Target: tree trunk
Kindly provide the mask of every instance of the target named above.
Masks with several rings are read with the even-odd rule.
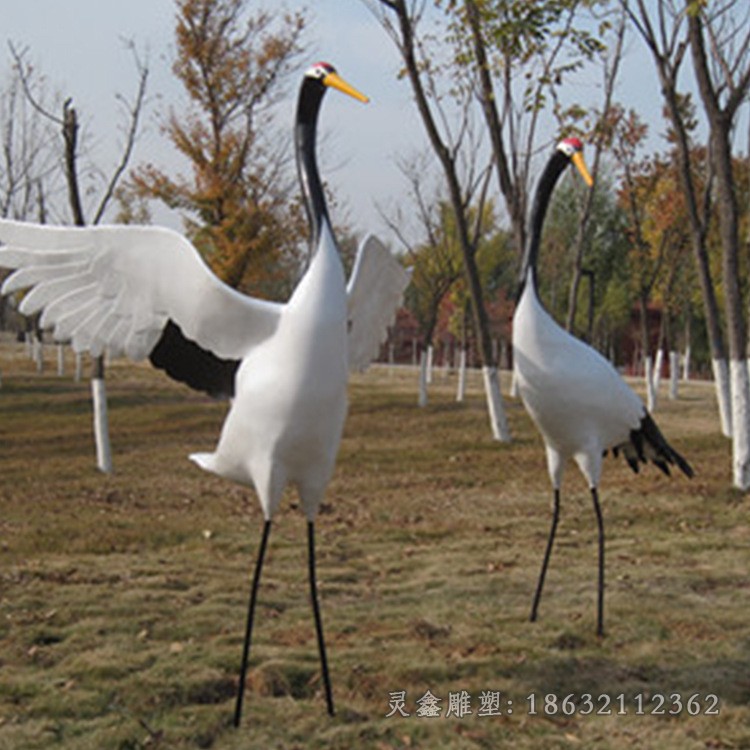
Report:
[[[649,413],[653,413],[656,407],[657,394],[655,393],[654,383],[653,362],[650,354],[646,353],[644,355],[644,380],[646,391],[646,407]]]
[[[711,363],[718,403],[720,420],[722,432],[725,437],[732,438],[732,404],[728,360],[724,358],[722,359],[712,359]]]
[[[722,109],[711,79],[703,41],[702,21],[699,14],[688,14],[688,31],[697,85],[708,117],[710,132],[710,153],[716,176],[718,224],[722,248],[722,270],[729,344],[733,454],[733,478],[735,487],[744,490],[750,489],[750,394],[746,353],[747,338],[740,284],[739,253],[739,218],[732,164],[731,132],[734,116],[747,91],[747,83],[733,92],[726,106]]]
[[[92,377],[91,382],[92,399],[94,407],[93,424],[96,448],[97,466],[102,472],[111,473],[112,469],[112,458],[109,438],[107,402],[105,382],[103,377]]]
[[[419,367],[418,398],[418,407],[426,407],[428,402],[428,379],[427,375],[428,367],[428,358],[426,350],[422,350],[420,354]]]
[[[462,254],[465,275],[472,305],[472,311],[482,365],[490,371],[495,370],[495,377],[485,376],[486,396],[493,436],[498,440],[509,441],[510,435],[499,388],[492,356],[492,345],[487,316],[484,306],[481,283],[475,257],[476,248],[471,241],[467,215],[458,175],[455,156],[450,148],[443,142],[433,115],[421,78],[421,68],[416,56],[413,21],[410,17],[404,0],[388,0],[384,5],[396,14],[398,20],[400,36],[399,46],[421,118],[432,146],[442,166],[448,189],[448,194],[456,221],[456,228]]]
[[[730,361],[730,372],[732,403],[732,440],[733,482],[735,487],[744,491],[750,489],[750,427],[747,422],[750,414],[750,384],[748,380],[748,372],[747,359],[738,360],[733,358]]]
[[[514,241],[520,256],[525,246],[525,201],[518,184],[514,183],[502,139],[502,126],[497,108],[495,95],[481,29],[481,21],[478,9],[474,1],[468,1],[465,5],[471,32],[481,95],[481,103],[491,142],[492,151],[500,188],[509,214]]]
[[[670,383],[669,390],[669,398],[672,400],[677,400],[679,396],[679,354],[676,350],[671,350],[669,356]]]
[[[664,349],[663,346],[658,348],[655,359],[653,373],[653,385],[654,397],[655,403],[658,396],[662,377],[664,361]]]
[[[426,355],[426,384],[431,385],[433,381],[434,367],[434,347],[431,343],[427,348]]]
[[[508,439],[504,436],[509,434],[509,429],[503,408],[498,368],[485,365],[482,369],[486,395],[488,400],[490,423],[494,439],[501,441]]]
[[[587,190],[579,219],[574,248],[574,258],[573,275],[570,286],[566,328],[569,332],[573,332],[577,313],[579,286],[582,277],[586,272],[582,265],[588,226],[591,218],[595,188],[592,186]],[[605,69],[604,80],[604,101],[602,109],[602,121],[608,117],[611,111],[615,85],[622,57],[622,51],[627,22],[626,13],[623,9],[617,28],[616,42],[609,55],[610,65]],[[604,147],[606,128],[596,128],[599,132],[596,138],[594,156],[591,173],[595,183],[598,176],[601,154]],[[589,316],[586,337],[591,343],[593,332],[593,272],[589,273],[591,282]]]
[[[690,374],[691,360],[691,342],[692,334],[691,315],[687,314],[685,322],[684,341],[684,348],[682,368],[682,377],[685,382],[689,382],[691,373]]]
[[[460,350],[459,357],[458,378],[456,398],[456,402],[463,402],[465,398],[466,384],[466,376],[467,354],[466,349],[463,345]]]
[[[656,406],[656,395],[654,387],[653,361],[650,351],[650,340],[648,324],[648,313],[647,296],[642,292],[639,299],[642,356],[644,383],[646,391],[646,406],[649,413],[653,412]]]
[[[94,361],[94,371],[91,383],[93,409],[94,433],[96,448],[97,468],[104,473],[111,473],[113,469],[109,429],[106,391],[104,359],[100,357]],[[77,147],[78,127],[76,109],[70,106],[70,99],[64,103],[63,120],[63,136],[65,144],[65,159],[69,198],[75,226],[85,226],[85,218],[83,212],[77,174]]]
[[[654,34],[652,24],[639,24],[639,29],[652,54],[661,85],[661,90],[666,106],[666,112],[674,129],[678,174],[685,196],[690,224],[690,238],[700,286],[706,322],[717,399],[723,434],[730,438],[732,434],[729,377],[716,293],[712,278],[705,242],[710,201],[710,191],[706,192],[702,218],[692,169],[690,139],[679,97],[677,83],[681,55],[670,57],[671,51],[665,46],[660,49],[660,39]],[[644,3],[640,0],[638,4],[641,20],[647,20],[649,15]]]

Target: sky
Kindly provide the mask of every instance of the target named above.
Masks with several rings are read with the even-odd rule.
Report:
[[[174,54],[174,0],[129,0],[125,2],[94,0],[0,0],[2,37],[19,49],[28,49],[27,58],[46,77],[49,89],[72,97],[97,164],[110,165],[119,152],[117,93],[130,98],[136,91],[137,77],[132,57],[122,40],[134,39],[140,51],[148,50],[150,104],[132,164],[148,161],[163,164],[171,147],[160,136],[156,112],[179,102],[180,87],[169,70]],[[310,63],[325,60],[335,65],[342,76],[372,99],[367,106],[338,95],[328,96],[321,114],[320,131],[324,151],[320,169],[330,170],[323,177],[334,185],[352,223],[364,232],[380,222],[375,203],[388,204],[391,195],[402,187],[394,156],[422,140],[421,126],[412,107],[407,83],[396,81],[399,64],[395,49],[364,4],[356,0],[319,0],[309,5],[311,22],[307,34]],[[296,85],[290,92],[288,127],[291,136]],[[293,10],[304,6],[290,2],[285,5]]]
[[[133,39],[141,51],[147,50],[150,70],[148,91],[151,100],[132,164],[152,161],[158,166],[169,166],[170,147],[160,135],[156,113],[179,103],[180,86],[169,71],[174,54],[174,0],[65,0],[0,0],[3,38],[21,49],[28,48],[27,58],[47,77],[49,88],[71,97],[88,134],[94,160],[106,170],[119,153],[117,94],[131,97],[138,83],[132,57],[122,40]],[[328,95],[321,116],[320,131],[325,144],[321,167],[347,209],[347,218],[358,230],[386,233],[376,206],[390,210],[403,195],[405,184],[395,162],[397,155],[408,156],[425,146],[425,136],[406,81],[397,79],[400,62],[393,44],[361,0],[319,0],[305,5],[289,1],[284,5],[291,10],[308,6],[311,22],[307,34],[310,62],[331,61],[348,81],[372,98],[366,107],[347,97]],[[644,55],[631,54],[626,72],[627,89],[620,95],[651,114],[660,107],[652,69],[644,66]],[[291,87],[287,124],[291,133],[296,87]],[[155,215],[155,220],[170,223],[175,217]]]

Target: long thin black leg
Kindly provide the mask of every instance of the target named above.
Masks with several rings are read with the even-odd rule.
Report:
[[[554,541],[559,518],[560,500],[560,493],[558,488],[554,488],[553,517],[544,558],[531,611],[530,621],[536,621],[538,608]]]
[[[318,602],[315,563],[314,522],[308,521],[308,548],[310,592],[315,622],[320,659],[328,712],[330,716],[334,716],[334,708],[323,633],[320,611]]]
[[[598,524],[598,562],[599,566],[598,583],[597,625],[597,635],[601,637],[604,633],[603,619],[604,597],[605,550],[605,542],[603,518],[597,491],[596,487],[592,487],[591,491]]]
[[[257,558],[249,602],[239,682],[234,717],[234,728],[240,727],[244,693],[251,641],[252,630],[258,589],[271,525],[271,521],[267,519],[265,523]]]

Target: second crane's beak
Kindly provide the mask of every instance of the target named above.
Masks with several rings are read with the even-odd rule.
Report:
[[[327,86],[334,88],[364,103],[369,102],[369,98],[357,90],[345,81],[335,72],[331,72],[326,75],[322,82]]]
[[[590,188],[593,184],[593,179],[590,174],[587,167],[582,154],[580,151],[576,151],[571,157],[574,164],[577,168],[586,183]]]

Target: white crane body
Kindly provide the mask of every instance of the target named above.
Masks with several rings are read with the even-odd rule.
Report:
[[[545,215],[556,183],[569,164],[574,163],[588,184],[593,183],[583,160],[581,142],[574,137],[562,141],[548,161],[537,185],[530,217],[528,239],[524,252],[518,299],[513,319],[513,341],[514,369],[518,391],[529,414],[542,436],[545,446],[548,469],[553,489],[553,518],[531,612],[531,620],[535,621],[560,514],[560,488],[565,465],[571,458],[575,461],[589,484],[598,525],[599,571],[598,584],[597,633],[603,636],[604,562],[604,526],[598,493],[603,457],[611,449],[615,455],[622,452],[631,468],[637,473],[641,463],[652,462],[667,475],[670,465],[675,465],[689,478],[694,472],[683,457],[668,444],[640,399],[600,353],[559,326],[542,304],[537,289],[537,264]]]
[[[295,142],[300,182],[312,232],[309,265],[287,303],[267,302],[240,293],[218,280],[189,241],[170,229],[141,226],[49,227],[0,219],[0,266],[13,270],[1,289],[4,294],[30,287],[19,308],[24,315],[42,311],[41,321],[60,340],[70,340],[76,352],[125,354],[135,361],[146,358],[174,378],[208,394],[232,398],[215,451],[190,456],[201,468],[256,489],[265,520],[251,591],[234,725],[240,722],[255,603],[271,522],[288,483],[297,486],[308,523],[309,580],[328,711],[334,714],[315,580],[314,521],[333,470],[346,416],[348,371],[365,368],[376,354],[411,278],[404,268],[376,238],[369,236],[360,245],[348,285],[328,216],[325,195],[315,159],[316,124],[324,92],[331,86],[364,102],[368,99],[344,82],[330,65],[319,62],[306,72],[299,95],[295,127]]]
[[[243,484],[253,484],[267,520],[271,519],[278,509],[283,491],[288,483],[297,486],[307,519],[313,520],[333,471],[346,415],[346,395],[348,376],[347,337],[347,297],[343,269],[328,227],[324,224],[324,238],[307,271],[281,314],[276,334],[255,347],[242,362],[237,372],[236,395],[226,419],[215,452],[194,454],[190,457],[203,468]]]
[[[518,391],[527,410],[544,439],[547,451],[550,475],[554,488],[560,488],[565,465],[570,458],[575,460],[591,488],[599,484],[603,452],[628,444],[633,431],[639,429],[645,410],[641,401],[622,379],[610,362],[598,352],[560,327],[540,302],[529,279],[526,285],[514,317],[514,325],[525,334],[514,339],[514,354]]]

